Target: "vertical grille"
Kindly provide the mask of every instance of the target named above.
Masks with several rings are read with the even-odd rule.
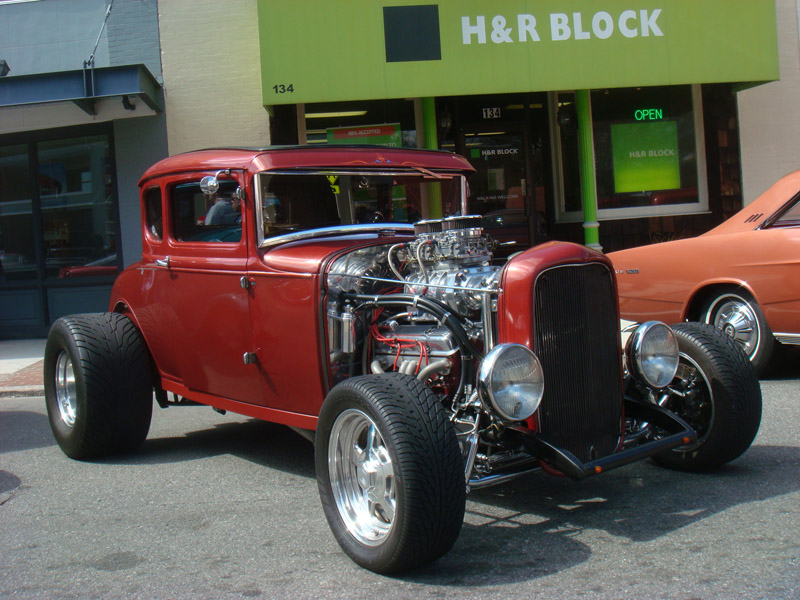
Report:
[[[540,430],[549,440],[585,461],[605,456],[613,452],[617,446],[621,430],[622,395],[620,357],[618,351],[619,324],[611,272],[604,264],[594,263],[555,267],[540,274],[534,286],[534,306],[535,352],[542,362],[545,378],[545,391],[539,411]]]

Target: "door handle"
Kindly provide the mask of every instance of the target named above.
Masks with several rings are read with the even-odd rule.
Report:
[[[169,268],[170,264],[170,258],[171,257],[167,256],[163,259],[157,259],[154,261],[156,266],[164,267]]]

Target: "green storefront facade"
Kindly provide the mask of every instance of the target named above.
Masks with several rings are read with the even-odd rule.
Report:
[[[465,155],[478,170],[471,182],[470,209],[503,226],[525,228],[531,244],[555,238],[580,241],[609,250],[707,229],[741,206],[735,91],[779,78],[775,0],[673,0],[653,3],[634,0],[451,0],[422,4],[417,0],[354,0],[348,3],[258,0],[262,98],[273,114],[272,143],[327,143],[335,129],[338,139],[449,149]],[[394,128],[394,136],[373,140],[368,133]],[[431,204],[427,216],[438,216],[440,208]]]

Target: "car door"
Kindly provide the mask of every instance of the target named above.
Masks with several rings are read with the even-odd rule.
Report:
[[[168,368],[161,368],[165,375],[191,390],[253,404],[263,403],[256,370],[244,361],[252,346],[252,331],[247,290],[242,283],[246,281],[249,233],[247,210],[241,210],[247,199],[242,200],[237,211],[234,202],[243,188],[242,173],[235,173],[219,177],[219,191],[214,195],[204,194],[200,186],[201,177],[214,173],[199,173],[173,178],[164,183],[166,200],[165,205],[164,242],[159,245],[160,256],[152,256],[152,282],[149,294],[152,303],[144,325],[151,336],[159,339],[159,351],[154,358]],[[218,202],[228,202],[232,205],[224,210],[224,218],[207,223],[211,208]]]

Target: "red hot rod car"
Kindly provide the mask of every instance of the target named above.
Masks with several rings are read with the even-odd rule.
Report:
[[[734,459],[749,447],[760,425],[761,398],[757,380],[745,356],[728,337],[707,325],[648,322],[636,327],[622,346],[614,269],[607,257],[572,243],[547,243],[513,256],[502,266],[492,265],[493,241],[482,232],[480,217],[466,215],[469,162],[452,153],[363,147],[204,150],[167,158],[149,169],[140,180],[143,256],[116,278],[108,313],[68,316],[53,323],[45,351],[46,402],[53,433],[66,455],[80,460],[135,449],[147,438],[154,399],[162,407],[196,402],[290,426],[314,439],[318,485],[324,512],[339,545],[359,565],[380,572],[395,572],[431,562],[450,550],[461,530],[467,491],[540,470],[579,479],[648,457],[672,469],[705,470]],[[432,208],[448,217],[424,220]]]

